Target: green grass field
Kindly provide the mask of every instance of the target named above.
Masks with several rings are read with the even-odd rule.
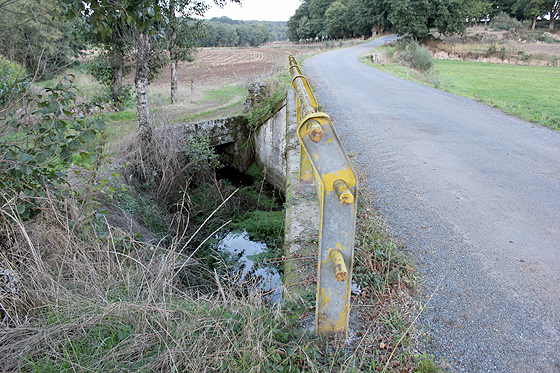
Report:
[[[523,66],[515,65],[459,61],[438,60],[435,67],[439,72],[441,89],[476,100],[528,121],[560,130],[560,69],[556,67]]]

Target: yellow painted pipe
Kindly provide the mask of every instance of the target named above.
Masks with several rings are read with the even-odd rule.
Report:
[[[331,259],[335,279],[340,282],[346,282],[348,279],[348,272],[342,253],[338,250],[332,250],[329,255],[330,261]]]
[[[341,204],[345,206],[351,205],[354,201],[354,196],[350,190],[349,190],[347,185],[345,181],[341,179],[336,179],[333,184],[333,188]]]

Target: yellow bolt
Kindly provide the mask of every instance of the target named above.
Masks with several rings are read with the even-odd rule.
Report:
[[[314,120],[311,120],[307,125],[307,130],[311,139],[313,142],[317,142],[321,141],[324,135],[324,133],[321,125],[318,121]]]
[[[345,206],[351,205],[354,201],[354,197],[352,193],[348,188],[347,184],[341,179],[337,179],[333,184],[333,187],[338,198],[341,204]]]
[[[341,252],[338,250],[332,250],[329,255],[330,261],[331,259],[335,279],[340,282],[344,282],[348,280],[348,271]]]

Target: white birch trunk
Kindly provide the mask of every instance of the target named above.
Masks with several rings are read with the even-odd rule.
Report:
[[[177,64],[177,60],[172,60],[170,65],[171,73],[171,86],[170,84],[171,90],[171,103],[175,105],[178,101],[178,75]]]
[[[150,67],[149,67],[151,47],[150,42],[150,36],[136,31],[137,51],[137,60],[135,78],[135,85],[137,104],[138,128],[139,138],[146,144],[150,142],[152,138],[152,132],[150,120],[148,101],[148,91],[147,91],[149,80]]]
[[[168,41],[170,58],[171,62],[170,67],[171,76],[170,89],[170,99],[172,105],[178,102],[178,79],[177,64],[178,60],[177,53],[177,33],[176,26],[177,28],[176,9],[176,0],[171,0],[169,4],[170,13],[169,14],[169,22],[170,32],[168,36]]]

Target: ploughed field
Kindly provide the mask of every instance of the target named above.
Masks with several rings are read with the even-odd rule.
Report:
[[[290,42],[269,43],[260,47],[236,48],[199,48],[194,62],[180,62],[178,66],[179,86],[178,90],[179,102],[174,105],[169,105],[170,87],[170,68],[166,66],[157,79],[149,87],[150,107],[176,122],[195,122],[237,115],[241,114],[249,83],[264,79],[274,73],[288,68],[288,55],[299,56],[303,54],[315,53],[326,48],[324,43],[319,43],[298,45]],[[129,82],[133,81],[132,73]]]
[[[197,53],[195,61],[191,63],[182,61],[179,65],[179,77],[180,83],[190,83],[192,75],[193,84],[202,86],[209,85],[213,86],[248,80],[258,79],[269,75],[278,69],[287,67],[289,54],[296,56],[321,50],[324,44],[298,45],[288,42],[280,43],[271,43],[261,47],[245,48],[200,48]],[[154,84],[158,85],[162,81],[168,82],[170,73],[168,68]]]

